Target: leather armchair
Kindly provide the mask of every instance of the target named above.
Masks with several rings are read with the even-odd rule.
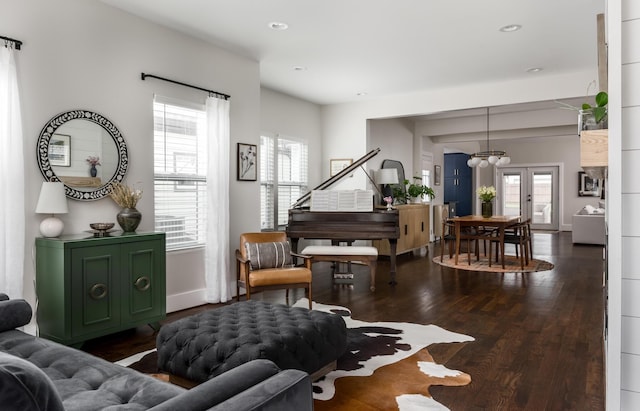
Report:
[[[286,232],[258,232],[256,233],[243,233],[240,237],[240,247],[236,250],[237,286],[237,297],[239,302],[241,287],[245,289],[247,301],[251,298],[251,293],[271,289],[286,289],[286,299],[290,288],[305,288],[309,302],[309,309],[311,309],[312,301],[312,285],[311,256],[307,256],[289,252],[294,260],[301,258],[305,261],[302,266],[294,265],[285,267],[253,268],[250,259],[247,254],[246,243],[272,243],[287,242]]]

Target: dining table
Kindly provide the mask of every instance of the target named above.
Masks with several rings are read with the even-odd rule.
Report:
[[[497,229],[498,233],[500,251],[502,268],[505,268],[504,255],[504,234],[506,228],[520,221],[521,216],[503,216],[499,215],[488,217],[484,217],[481,215],[469,215],[465,216],[457,216],[448,220],[454,223],[455,235],[455,265],[458,265],[458,258],[460,250],[461,228],[466,227],[493,227]],[[488,258],[492,258],[490,254]]]

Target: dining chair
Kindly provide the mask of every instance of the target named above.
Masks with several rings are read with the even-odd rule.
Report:
[[[441,262],[443,261],[444,249],[447,245],[449,249],[449,258],[452,258],[454,253],[454,246],[456,241],[455,224],[449,217],[443,217],[442,224],[442,234],[441,257]],[[476,259],[479,259],[479,249],[478,242],[476,239],[477,230],[471,227],[461,227],[460,238],[461,242],[465,239],[467,250],[468,264],[471,265],[471,247],[473,241],[474,249],[474,254],[476,255]]]
[[[292,253],[285,232],[256,232],[254,233],[243,233],[240,237],[240,246],[236,251],[237,298],[240,302],[240,287],[244,288],[246,292],[246,300],[250,299],[253,292],[271,289],[285,289],[287,300],[290,288],[305,288],[309,303],[309,309],[312,309],[312,286],[311,257]],[[304,262],[302,266],[295,265],[295,259],[302,258]]]
[[[443,216],[442,220],[441,253],[441,262],[443,261],[444,251],[445,247],[448,246],[449,252],[449,258],[452,258],[454,250],[455,238],[455,226],[453,222],[451,222],[449,218]]]
[[[523,267],[528,264],[533,255],[530,223],[531,225],[531,218],[517,223],[508,227],[509,228],[505,231],[504,240],[504,244],[514,244],[516,257],[520,259],[521,270],[525,268]]]

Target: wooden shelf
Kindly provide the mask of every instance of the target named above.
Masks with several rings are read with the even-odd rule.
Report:
[[[608,129],[600,129],[598,130],[585,130],[580,133],[580,163],[581,167],[608,167]]]

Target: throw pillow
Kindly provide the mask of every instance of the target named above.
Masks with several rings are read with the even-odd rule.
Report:
[[[251,270],[270,268],[276,268],[289,267],[293,265],[291,253],[290,244],[286,242],[267,242],[253,243],[249,242],[245,243],[245,249],[247,258],[250,262]]]
[[[13,411],[63,411],[64,409],[62,402],[52,382],[43,371],[30,362],[21,358],[0,351],[0,392],[1,406],[2,410]]]
[[[8,300],[0,301],[0,332],[1,332],[17,328],[25,325],[29,323],[32,317],[32,310],[30,305],[23,299],[17,299],[13,300]]]

